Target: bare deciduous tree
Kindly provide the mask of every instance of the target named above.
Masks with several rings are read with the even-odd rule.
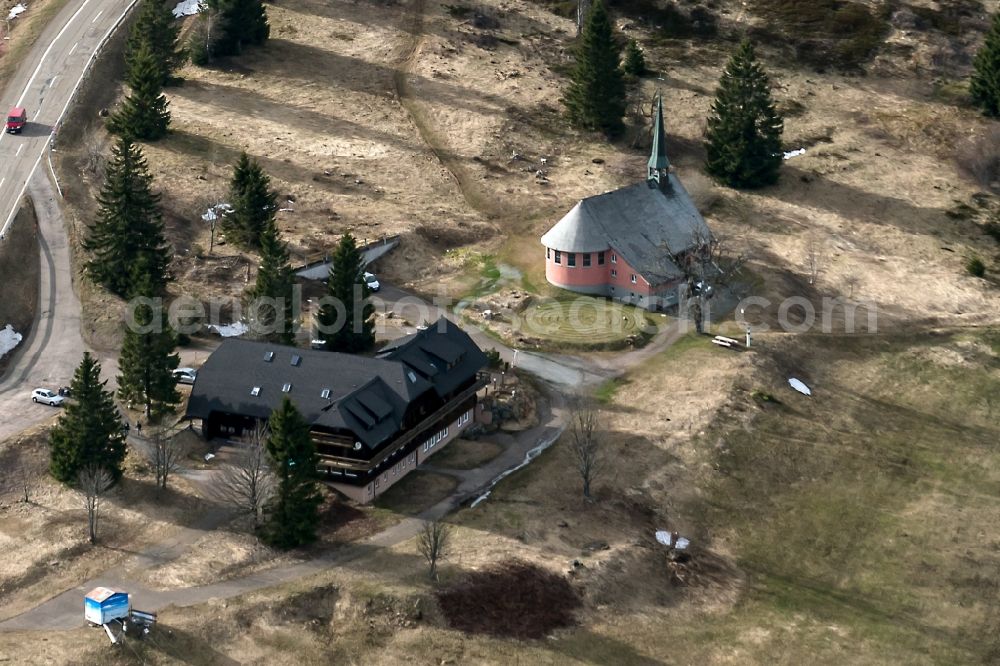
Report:
[[[250,432],[245,438],[244,444],[235,461],[224,466],[219,472],[215,483],[214,492],[219,500],[232,506],[240,513],[251,516],[255,528],[260,525],[265,505],[271,497],[274,489],[274,477],[270,459],[266,446],[268,434],[265,426],[261,425]]]
[[[109,470],[102,466],[91,464],[82,468],[78,475],[78,485],[87,513],[90,544],[94,544],[97,540],[99,518],[101,499],[113,483],[113,477]]]
[[[181,469],[181,461],[186,453],[185,449],[173,438],[167,437],[161,429],[157,428],[152,433],[148,454],[154,469],[157,489],[167,489],[169,475]]]
[[[591,500],[591,486],[601,467],[600,439],[597,434],[598,419],[596,410],[588,403],[580,398],[572,408],[570,427],[570,436],[573,455],[577,470],[580,475],[583,485],[583,495],[586,500]]]
[[[14,471],[17,487],[20,492],[23,502],[28,503],[31,501],[31,495],[38,481],[39,476],[38,471],[26,462],[22,462]]]
[[[437,521],[425,522],[418,539],[418,549],[428,563],[429,569],[429,576],[431,580],[438,580],[437,569],[439,562],[448,556],[451,528],[448,524]]]
[[[83,139],[83,158],[84,162],[83,167],[85,172],[89,173],[93,177],[95,181],[99,181],[103,180],[105,167],[107,162],[105,140],[102,134],[96,130],[92,130],[87,132]]]
[[[820,239],[814,235],[810,235],[806,242],[805,253],[805,260],[806,266],[809,276],[809,284],[815,284],[820,272],[823,259],[823,251]]]

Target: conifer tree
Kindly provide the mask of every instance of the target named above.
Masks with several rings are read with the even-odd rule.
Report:
[[[322,500],[315,478],[318,461],[314,444],[310,436],[308,424],[286,395],[280,407],[273,412],[269,421],[269,434],[266,446],[274,467],[275,477],[275,491],[268,508],[268,519],[261,536],[270,544],[282,548],[292,548],[315,540],[315,529],[318,522],[318,508]]]
[[[50,471],[54,478],[64,483],[72,483],[76,481],[79,471],[86,466],[93,465],[107,468],[116,480],[122,476],[122,466],[126,453],[126,446],[122,423],[111,393],[104,388],[106,382],[100,380],[101,366],[89,352],[85,352],[71,383],[72,401],[66,402],[62,413],[50,434]]]
[[[744,40],[731,58],[721,78],[708,122],[705,145],[707,152],[706,172],[718,181],[734,188],[753,188],[776,183],[783,158],[781,142],[783,123],[771,96],[769,80],[761,65],[757,61],[753,47],[749,40]]]
[[[563,101],[573,124],[582,129],[603,131],[609,136],[619,135],[624,127],[622,120],[625,110],[626,94],[624,76],[619,66],[620,58],[620,49],[614,37],[612,24],[602,0],[595,0],[582,33],[577,49],[575,67],[571,75],[571,82]]]
[[[167,134],[170,118],[169,103],[162,92],[164,75],[164,68],[152,51],[149,42],[143,42],[131,57],[128,64],[130,93],[109,120],[109,129],[120,136],[130,136],[142,141],[156,141]]]
[[[170,83],[176,70],[183,64],[186,55],[177,47],[181,23],[174,18],[171,8],[174,3],[161,0],[142,0],[137,17],[126,43],[125,57],[126,65],[126,81],[132,81],[135,76],[135,56],[144,44],[148,46],[161,71],[161,85],[165,86]]]
[[[1000,117],[1000,10],[994,15],[991,27],[986,36],[985,42],[977,54],[974,61],[974,70],[970,84],[970,94],[975,105],[980,108],[985,115],[992,117]]]
[[[258,331],[268,340],[288,345],[294,344],[296,325],[294,302],[295,277],[290,264],[287,246],[281,239],[273,216],[267,223],[260,237],[261,249],[261,259],[254,286],[247,291],[247,298],[251,301],[249,310],[255,313],[254,321],[251,322],[251,329]]]
[[[261,247],[263,233],[269,224],[273,224],[277,206],[277,196],[270,188],[270,180],[257,161],[243,153],[234,169],[230,187],[230,204],[233,210],[225,215],[222,221],[223,230],[234,243],[249,248],[257,248]]]
[[[318,328],[317,337],[325,341],[325,350],[349,353],[357,353],[369,350],[374,346],[374,323],[372,318],[374,307],[369,300],[370,290],[364,280],[365,263],[354,238],[349,232],[342,237],[333,256],[328,281],[328,296],[331,302],[322,305],[317,317]]]
[[[133,304],[133,322],[126,321],[125,335],[119,360],[118,397],[123,401],[142,405],[147,418],[159,419],[163,415],[170,412],[181,400],[173,373],[179,365],[179,356],[175,353],[177,338],[169,323],[166,310],[160,302],[155,301],[151,278],[145,266],[140,263],[133,272],[134,288],[130,295],[136,300]]]
[[[245,46],[262,44],[269,38],[270,29],[265,8],[261,0],[217,0],[218,8],[218,36],[211,48],[214,55],[236,55],[241,54]]]
[[[93,280],[116,295],[126,296],[131,288],[133,266],[141,264],[149,275],[151,290],[157,294],[161,293],[167,280],[167,269],[170,259],[169,249],[164,238],[159,195],[151,192],[152,179],[140,147],[127,136],[119,139],[112,151],[112,156],[105,173],[105,182],[97,198],[99,205],[98,217],[83,245],[94,254],[86,266]]]
[[[634,39],[630,39],[627,45],[623,67],[624,72],[632,76],[641,77],[646,73],[647,69],[643,53]]]

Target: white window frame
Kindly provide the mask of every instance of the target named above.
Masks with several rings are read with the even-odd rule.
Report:
[[[613,265],[617,263],[617,259],[616,254],[612,252],[610,257],[610,261]]]
[[[635,274],[631,274],[631,283],[633,284],[637,284],[637,275]]]

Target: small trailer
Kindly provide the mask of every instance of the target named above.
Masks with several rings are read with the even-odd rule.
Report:
[[[114,620],[127,620],[130,613],[130,599],[128,593],[104,587],[96,587],[85,596],[84,607],[86,621],[94,625],[100,626],[105,625]]]

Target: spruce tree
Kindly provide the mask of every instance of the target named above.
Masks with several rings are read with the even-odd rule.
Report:
[[[282,548],[292,548],[315,540],[315,529],[318,522],[318,508],[323,500],[315,480],[318,459],[314,444],[310,436],[309,426],[286,395],[280,407],[273,412],[269,421],[269,434],[266,446],[274,467],[276,486],[274,495],[268,507],[268,519],[261,536],[270,544]]]
[[[178,39],[180,31],[180,22],[174,18],[171,8],[175,3],[161,0],[142,0],[137,17],[126,43],[125,58],[127,70],[126,81],[130,81],[136,76],[135,67],[135,56],[144,44],[148,45],[161,71],[161,85],[165,86],[170,83],[176,70],[183,64],[186,55],[178,47]]]
[[[122,466],[126,453],[126,446],[122,423],[111,393],[104,388],[106,382],[100,380],[101,365],[87,351],[75,372],[71,385],[73,400],[66,403],[60,416],[50,435],[50,471],[54,478],[64,483],[72,483],[76,481],[79,470],[88,465],[102,466],[110,470],[116,480],[122,476]]]
[[[734,188],[752,188],[770,185],[777,181],[783,158],[781,140],[784,125],[771,96],[769,80],[761,65],[757,61],[753,47],[749,40],[744,40],[730,60],[721,78],[708,122],[705,145],[707,152],[706,172],[718,181]]]
[[[109,120],[109,129],[120,136],[130,136],[142,141],[156,141],[167,134],[170,120],[169,103],[162,92],[164,75],[164,68],[151,50],[149,42],[143,42],[129,60],[128,67],[130,93]]]
[[[133,266],[141,264],[149,275],[152,291],[157,294],[161,293],[167,280],[167,269],[170,259],[170,251],[164,238],[159,195],[151,192],[152,179],[140,147],[127,136],[119,139],[112,151],[112,156],[105,173],[105,182],[97,198],[99,205],[98,217],[84,242],[84,247],[94,254],[87,264],[87,269],[92,279],[116,295],[126,296],[131,289]]]
[[[134,289],[131,293],[132,299],[139,299],[133,306],[134,321],[126,323],[125,335],[119,360],[118,397],[123,401],[142,405],[147,418],[159,419],[163,415],[169,413],[181,400],[173,373],[179,365],[179,356],[175,353],[177,338],[169,323],[166,310],[161,301],[154,300],[151,277],[144,266],[139,263],[133,273]]]
[[[234,169],[230,187],[230,204],[233,210],[225,215],[222,221],[222,226],[228,238],[237,244],[247,248],[260,248],[262,243],[262,235],[269,224],[273,224],[277,206],[277,195],[270,188],[270,180],[257,161],[243,153]]]
[[[328,296],[332,303],[323,304],[317,316],[318,329],[317,336],[324,341],[325,350],[349,353],[358,353],[370,350],[374,345],[374,322],[372,317],[374,308],[369,299],[370,291],[364,279],[365,263],[354,238],[349,232],[342,237],[333,257],[328,280]],[[336,305],[343,306],[341,311]]]
[[[647,69],[643,53],[634,39],[630,39],[627,45],[623,67],[624,72],[632,76],[641,77],[646,73]]]
[[[217,0],[218,12],[218,21],[217,36],[210,48],[213,55],[236,55],[241,54],[245,46],[262,44],[269,38],[270,29],[265,8],[261,0]]]
[[[254,286],[247,292],[249,310],[256,314],[250,327],[270,341],[288,345],[294,344],[296,325],[293,297],[294,293],[295,277],[290,264],[287,246],[281,239],[276,224],[272,216],[260,237],[261,247],[261,259]]]
[[[975,105],[980,108],[985,115],[991,117],[1000,117],[1000,10],[994,15],[991,27],[986,36],[985,42],[977,54],[974,61],[974,70],[970,84],[970,94]]]
[[[595,0],[582,33],[577,49],[575,67],[571,75],[571,82],[563,101],[573,124],[582,129],[602,131],[609,136],[619,135],[624,128],[622,120],[626,104],[626,93],[624,77],[619,65],[620,59],[620,49],[615,39],[611,22],[604,4],[603,0]]]

